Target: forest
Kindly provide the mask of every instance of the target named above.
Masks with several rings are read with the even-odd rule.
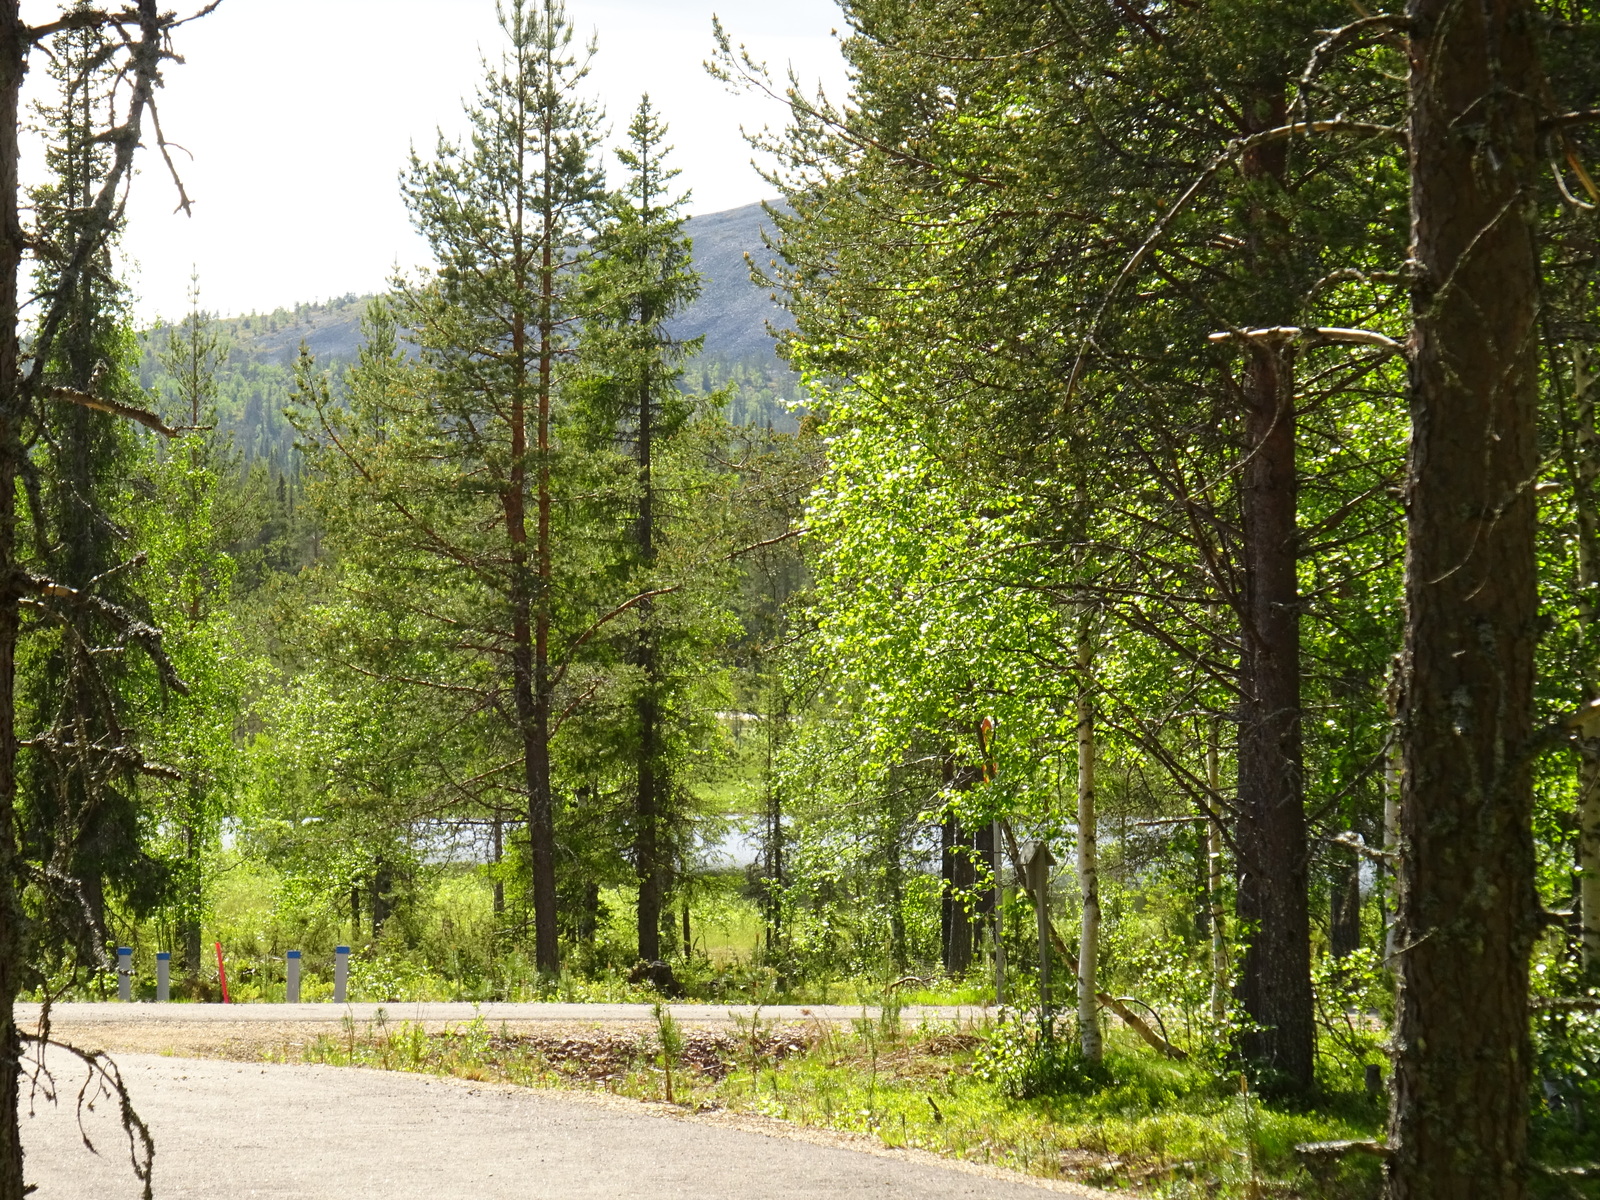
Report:
[[[715,24],[704,69],[775,114],[751,144],[768,165],[764,243],[744,246],[752,279],[788,313],[759,354],[718,349],[684,318],[704,292],[670,121],[648,98],[590,95],[587,46],[561,0],[506,0],[460,139],[419,146],[399,168],[402,197],[433,261],[380,293],[242,317],[209,313],[197,278],[189,312],[141,329],[116,256],[127,186],[183,188],[155,107],[192,15],[75,2],[37,28],[0,8],[0,725],[0,1003],[112,998],[116,947],[132,947],[136,990],[152,999],[156,953],[172,955],[174,999],[241,1002],[283,1000],[287,951],[304,954],[306,999],[331,997],[334,946],[349,946],[354,1000],[657,1000],[989,1006],[984,1034],[951,1059],[940,1094],[905,1085],[925,1128],[968,1121],[990,1156],[1058,1176],[1098,1137],[1092,1181],[1162,1195],[1592,1196],[1600,1145],[1600,7],[1587,0],[1412,0],[1390,12],[1345,0],[843,0],[849,94],[828,96],[773,71]],[[15,1097],[30,1031],[0,1016],[0,1200],[23,1196]],[[18,183],[19,130],[44,137],[47,180]],[[49,76],[53,100],[22,107],[22,63]],[[873,1131],[883,1017],[862,1112]],[[1038,1167],[1013,1130],[1063,1150]]]

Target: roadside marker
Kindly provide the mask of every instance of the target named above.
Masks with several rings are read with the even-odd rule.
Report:
[[[286,955],[286,1003],[296,1004],[300,1002],[300,982],[301,952],[297,950],[289,950]]]
[[[163,951],[157,953],[157,1002],[170,1002],[170,969],[171,953]]]
[[[117,966],[119,998],[122,1002],[131,1002],[132,998],[131,982],[132,978],[132,947],[118,947],[117,952]]]
[[[337,1004],[346,1003],[350,948],[346,946],[338,946],[335,950],[335,974],[333,1002]]]
[[[225,1005],[231,1002],[225,970],[223,952],[220,941],[214,943],[219,973],[219,979],[222,995],[222,1001]]]

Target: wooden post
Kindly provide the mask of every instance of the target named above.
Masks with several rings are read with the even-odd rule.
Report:
[[[1051,1028],[1050,1011],[1052,1003],[1051,984],[1051,965],[1052,953],[1048,904],[1049,886],[1049,869],[1057,863],[1046,843],[1042,841],[1037,842],[1026,867],[1027,883],[1034,895],[1038,931],[1041,1023],[1047,1034]]]
[[[992,825],[992,844],[996,848],[992,860],[994,878],[993,883],[994,902],[992,911],[995,979],[995,1003],[997,1007],[1005,1005],[1006,995],[1006,968],[1004,938],[1004,919],[1005,893],[1001,878],[1001,858],[999,848],[1002,844],[1000,823],[997,819]]]

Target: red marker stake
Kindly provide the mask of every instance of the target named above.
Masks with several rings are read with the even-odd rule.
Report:
[[[231,1003],[226,976],[222,947],[218,941],[214,945],[217,959],[222,998],[223,1003]]]

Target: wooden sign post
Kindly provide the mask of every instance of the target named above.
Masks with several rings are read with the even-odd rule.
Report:
[[[1052,952],[1048,904],[1050,868],[1057,862],[1043,840],[1036,843],[1026,867],[1027,884],[1033,893],[1038,926],[1041,1024],[1047,1036],[1051,1028],[1050,1011],[1052,1004],[1051,981],[1051,968]]]

